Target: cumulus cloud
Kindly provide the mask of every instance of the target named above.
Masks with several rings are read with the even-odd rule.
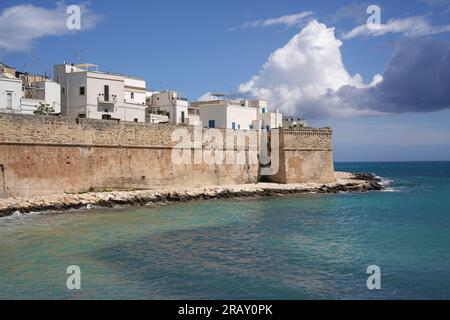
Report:
[[[239,92],[255,97],[269,100],[272,105],[279,107],[282,112],[288,115],[300,115],[315,119],[359,115],[368,115],[410,112],[424,112],[450,108],[450,91],[447,87],[450,82],[450,43],[425,38],[415,39],[404,39],[397,42],[395,51],[383,75],[375,75],[370,83],[365,83],[359,74],[351,75],[344,66],[340,50],[342,42],[335,37],[334,28],[330,28],[314,20],[283,47],[277,50],[270,56],[260,72],[247,82],[240,85]]]
[[[70,30],[66,27],[66,21],[69,16],[66,12],[67,5],[59,1],[55,9],[49,9],[29,4],[19,5],[3,9],[0,14],[0,49],[7,51],[25,51],[30,49],[34,40],[47,36],[59,36],[73,33],[78,31]],[[102,17],[92,12],[89,8],[88,3],[77,4],[81,7],[81,31],[90,30],[94,28],[100,21]]]
[[[385,35],[390,33],[399,34],[410,37],[415,37],[419,36],[432,35],[441,33],[450,32],[450,24],[439,26],[432,25],[428,20],[426,16],[414,16],[405,18],[391,19],[385,24],[380,24],[377,28],[369,27],[365,24],[360,25],[343,35],[343,39],[350,39],[361,36],[369,36],[376,37]]]
[[[347,85],[357,88],[363,88],[369,85],[364,83],[360,74],[350,75],[344,66],[340,50],[342,42],[335,37],[334,28],[330,28],[314,20],[307,25],[300,33],[296,35],[283,47],[275,51],[269,58],[258,75],[253,76],[251,80],[239,86],[239,91],[245,93],[268,100],[274,105],[279,106],[282,111],[287,114],[296,114],[301,113],[310,117],[332,116],[346,114],[365,113],[364,110],[355,109],[350,106],[340,105],[333,94],[343,87]],[[380,76],[373,80],[374,85],[380,81]]]
[[[304,22],[306,18],[312,16],[313,12],[311,11],[304,11],[306,12],[295,13],[297,14],[285,15],[280,17],[274,18],[264,19],[247,22],[241,25],[236,26],[229,29],[231,31],[242,29],[256,28],[261,27],[265,27],[281,25],[288,27],[298,26]]]

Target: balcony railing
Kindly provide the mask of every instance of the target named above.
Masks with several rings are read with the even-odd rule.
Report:
[[[115,96],[111,96],[107,99],[106,100],[104,95],[100,95],[97,97],[98,103],[102,104],[115,105],[113,104],[117,103],[117,97]]]

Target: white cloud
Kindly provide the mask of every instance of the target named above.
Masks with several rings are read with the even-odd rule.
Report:
[[[240,29],[245,29],[262,27],[266,27],[279,25],[283,25],[289,27],[297,26],[304,22],[306,18],[312,16],[313,12],[309,11],[305,11],[307,12],[302,12],[294,14],[281,16],[281,17],[265,19],[258,20],[244,23],[244,24],[230,28],[229,31],[234,31]]]
[[[66,28],[66,21],[69,16],[66,12],[67,5],[58,1],[56,9],[49,9],[28,4],[14,6],[3,9],[0,14],[0,49],[7,51],[27,51],[32,45],[33,41],[46,36],[59,36],[78,32]],[[101,17],[90,10],[87,3],[79,4],[81,11],[81,31],[94,29],[101,19]]]
[[[411,17],[395,19],[391,19],[385,24],[381,24],[376,28],[370,28],[365,24],[360,25],[343,35],[343,39],[351,39],[360,36],[371,36],[376,37],[385,35],[391,33],[401,34],[409,37],[429,35],[450,32],[450,24],[441,26],[435,26],[431,24],[425,16],[415,16]]]
[[[314,20],[307,25],[301,32],[293,37],[286,45],[272,53],[258,75],[253,76],[251,80],[246,83],[240,85],[239,89],[241,93],[269,100],[273,106],[279,107],[282,112],[289,115],[299,114],[313,118],[328,116],[335,116],[376,113],[368,109],[357,108],[341,99],[336,93],[344,86],[350,86],[356,88],[365,88],[379,83],[382,79],[380,75],[376,76],[370,85],[363,83],[362,77],[358,74],[351,76],[344,66],[340,50],[342,42],[335,37],[334,28],[330,28]]]
[[[208,101],[212,100],[212,97],[213,93],[211,92],[207,92],[205,93],[199,97],[196,101]]]
[[[334,30],[316,21],[313,21],[283,47],[274,52],[263,66],[261,72],[239,87],[240,92],[251,97],[269,100],[273,107],[278,107],[285,115],[302,116],[312,119],[318,119],[362,115],[374,115],[413,112],[431,112],[450,108],[450,92],[447,87],[450,82],[450,43],[429,38],[403,38],[396,42],[394,52],[382,76],[376,74],[368,85],[359,74],[350,75],[343,63],[340,49],[342,42],[335,37]]]

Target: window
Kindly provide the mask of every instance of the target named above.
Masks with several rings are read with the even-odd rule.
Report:
[[[66,91],[65,88],[66,87],[61,87],[61,94],[63,94],[64,95]]]
[[[104,101],[107,101],[108,103],[109,99],[109,85],[105,85],[104,88]]]
[[[131,92],[131,99],[134,99],[134,92]]]
[[[235,130],[236,128],[236,123],[234,122],[232,122],[232,129]]]
[[[138,119],[136,118],[134,118],[134,122],[138,122]]]
[[[85,94],[85,87],[83,86],[79,88],[79,92],[80,96],[84,96]]]
[[[12,92],[8,91],[6,93],[7,97],[7,101],[6,108],[8,109],[12,109]]]
[[[209,120],[208,127],[211,128],[215,128],[215,120]]]

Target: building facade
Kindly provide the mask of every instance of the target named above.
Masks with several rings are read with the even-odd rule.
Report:
[[[14,76],[16,76],[16,69],[7,65],[3,63],[0,63],[0,73],[3,73],[8,74]]]
[[[103,72],[98,71],[98,66],[90,64],[79,64],[77,65],[65,63],[54,67],[55,81],[61,85],[61,112],[62,116],[77,117],[95,119],[117,119],[122,121],[139,122],[145,122],[145,111],[146,107],[145,102],[146,84],[145,80],[140,79],[128,76]]]
[[[283,124],[282,120],[283,118],[282,114],[276,108],[275,112],[270,112],[269,103],[265,100],[249,100],[248,105],[257,109],[258,111],[258,115],[259,125],[260,129],[270,130],[276,128],[281,128]]]
[[[201,123],[203,127],[242,130],[265,129],[270,130],[274,128],[278,128],[282,126],[282,116],[279,112],[273,113],[269,112],[268,102],[261,100],[213,100],[211,101],[200,101],[191,103],[191,107],[198,109]]]
[[[45,80],[33,83],[24,83],[23,79],[16,78],[11,72],[9,73],[0,73],[0,112],[16,113],[21,114],[33,114],[37,107],[41,104],[45,104],[51,106],[53,109],[55,114],[59,114],[61,111],[60,94],[60,84],[50,80]]]
[[[57,83],[53,81],[49,80],[38,81],[29,85],[24,85],[23,96],[21,100],[21,113],[26,114],[32,114],[40,104],[44,104],[49,106],[53,108],[55,114],[61,114],[61,95],[60,97],[61,86]]]
[[[0,73],[0,112],[16,113],[20,113],[21,108],[22,88],[22,81],[9,73]]]
[[[169,115],[166,111],[162,111],[157,108],[149,107],[147,107],[145,112],[146,118],[146,123],[150,123],[169,124],[170,122]]]
[[[160,92],[149,92],[147,95],[147,103],[148,107],[162,111],[166,112],[168,115],[170,124],[175,125],[181,125],[188,124],[188,113],[189,103],[186,98],[174,91],[164,91]]]

